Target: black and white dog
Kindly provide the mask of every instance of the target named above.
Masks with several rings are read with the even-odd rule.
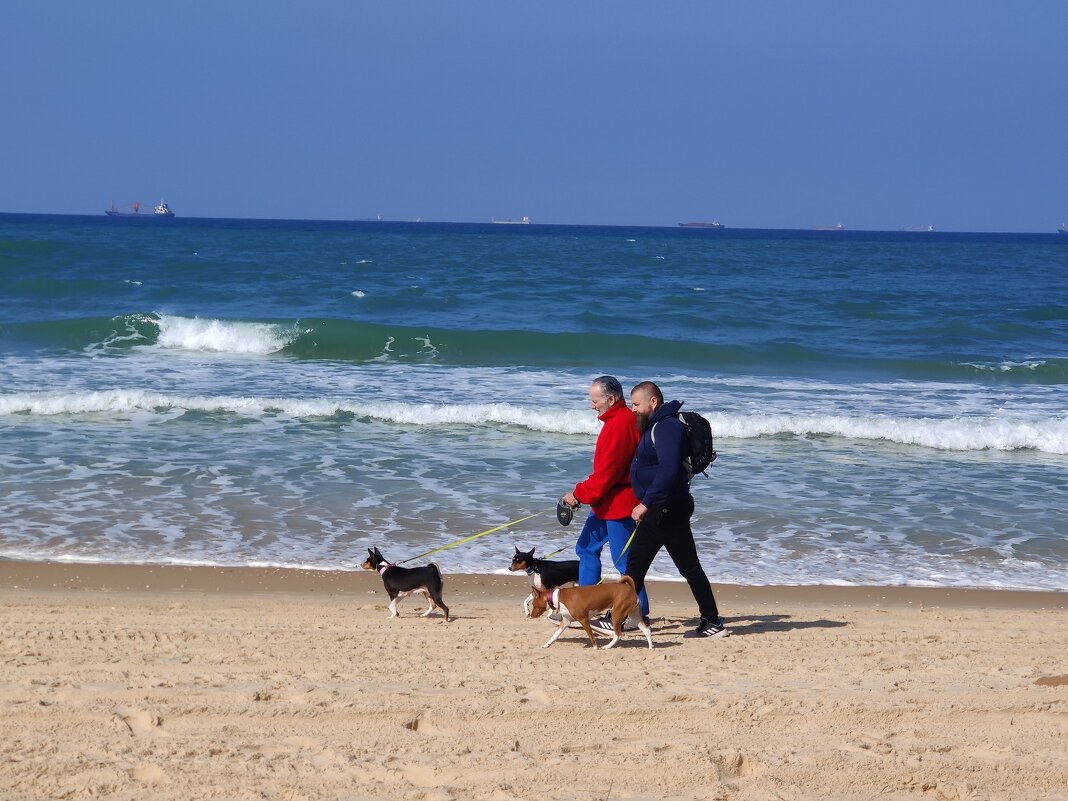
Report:
[[[579,560],[556,561],[534,558],[535,547],[524,553],[515,545],[515,553],[509,569],[515,572],[526,570],[532,587],[548,591],[561,587],[569,587],[578,583]],[[525,615],[529,617],[534,600],[534,595],[532,591],[523,604]]]
[[[368,549],[368,559],[361,564],[364,569],[377,570],[381,575],[385,589],[390,598],[389,610],[391,618],[397,616],[397,603],[399,599],[414,594],[423,594],[430,605],[422,616],[429,616],[437,606],[443,610],[446,623],[450,620],[449,608],[442,599],[443,580],[437,565],[432,563],[421,567],[405,568],[386,562],[378,548]]]

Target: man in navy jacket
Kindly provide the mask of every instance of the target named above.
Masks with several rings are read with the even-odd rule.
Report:
[[[638,500],[631,517],[638,523],[628,552],[626,574],[633,578],[637,590],[641,591],[649,567],[660,548],[664,547],[688,585],[698,605],[701,619],[696,629],[686,632],[685,637],[694,638],[729,636],[730,631],[723,626],[709,581],[699,561],[690,522],[694,509],[694,502],[689,490],[689,475],[682,461],[689,455],[687,434],[678,416],[681,401],[665,403],[660,389],[654,382],[645,381],[634,387],[631,394],[631,403],[641,435],[631,466],[630,476],[631,486]]]

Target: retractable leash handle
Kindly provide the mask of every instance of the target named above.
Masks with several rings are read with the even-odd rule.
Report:
[[[557,519],[561,526],[568,526],[572,521],[574,514],[574,509],[561,500],[557,505],[556,512]]]

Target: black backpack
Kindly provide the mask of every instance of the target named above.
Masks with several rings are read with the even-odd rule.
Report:
[[[683,411],[678,414],[678,418],[683,426],[686,436],[688,454],[682,462],[690,477],[698,473],[708,476],[706,471],[718,455],[715,449],[710,424],[708,420],[696,412]],[[655,449],[655,425],[654,430],[651,434],[652,443]]]

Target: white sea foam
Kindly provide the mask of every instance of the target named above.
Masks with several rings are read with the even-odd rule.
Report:
[[[187,396],[140,390],[107,390],[103,391],[72,393],[14,393],[0,396],[0,414],[24,414],[45,416],[105,413],[127,414],[138,411],[168,412],[175,409],[204,412],[228,412],[251,417],[280,414],[296,418],[330,417],[340,413],[348,413],[385,422],[419,426],[448,426],[457,425],[480,426],[512,425],[537,431],[568,434],[595,434],[598,426],[589,415],[576,411],[541,411],[510,404],[449,404],[363,403],[331,399],[270,398],[219,396]]]
[[[237,354],[262,355],[278,352],[296,338],[298,331],[295,326],[262,323],[226,321],[165,315],[160,315],[158,320],[159,334],[155,346],[164,349]]]
[[[576,411],[552,411],[534,410],[512,404],[489,404],[434,405],[428,404],[369,404],[354,412],[387,422],[426,426],[457,425],[511,425],[543,432],[567,434],[595,434],[600,427],[590,415]]]
[[[361,298],[366,297],[366,293],[360,290],[355,290],[350,293],[352,297]]]
[[[1040,367],[1045,366],[1048,362],[1043,359],[1029,359],[1022,361],[1005,361],[994,363],[964,362],[962,364],[982,371],[997,372],[1003,373],[1019,369],[1035,371]]]
[[[115,390],[76,392],[25,392],[0,395],[0,414],[63,415],[146,412],[173,415],[174,411],[226,412],[256,418],[277,415],[299,418],[330,417],[342,412],[382,422],[425,427],[456,426],[513,426],[533,431],[570,435],[593,435],[600,427],[588,413],[577,410],[543,408],[504,402],[489,404],[427,404],[396,402],[363,403],[347,399],[178,395],[147,390]],[[745,439],[780,436],[824,436],[866,441],[882,441],[948,451],[1015,450],[1028,449],[1055,454],[1068,454],[1068,416],[1035,418],[957,417],[944,419],[874,416],[759,414],[746,415],[709,413],[715,437]]]
[[[1058,454],[1068,454],[1068,418],[1046,418],[1034,420],[1002,419],[989,417],[938,419],[881,416],[857,417],[834,415],[743,415],[709,414],[713,429],[718,436],[744,439],[780,435],[809,436],[833,436],[859,440],[878,440],[943,450],[962,451],[1031,449]]]

